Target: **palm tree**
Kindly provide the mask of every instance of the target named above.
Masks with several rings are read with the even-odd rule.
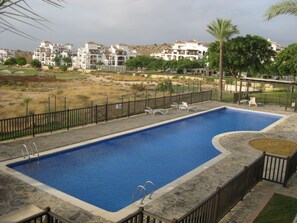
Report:
[[[239,30],[238,30],[236,25],[231,24],[231,19],[225,19],[217,18],[217,20],[212,22],[211,24],[206,27],[208,27],[207,32],[208,32],[213,36],[216,38],[219,43],[220,51],[219,71],[219,90],[218,95],[220,102],[222,99],[222,87],[223,67],[223,49],[224,41],[229,39],[232,35],[237,34],[239,34]]]
[[[280,2],[269,7],[264,16],[269,20],[279,15],[286,14],[293,15],[297,16],[297,1],[295,0],[284,0]]]

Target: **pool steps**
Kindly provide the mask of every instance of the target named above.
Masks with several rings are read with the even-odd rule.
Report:
[[[31,147],[30,145],[31,151],[31,156],[28,148],[29,147],[25,144],[23,144],[23,147],[25,147],[21,149],[22,155],[24,159],[28,159],[29,162],[31,159],[31,157],[37,157],[38,161],[39,159],[39,151],[35,142],[32,142]]]
[[[142,205],[143,203],[143,201],[148,194],[148,190],[146,188],[147,185],[151,185],[153,186],[152,190],[149,194],[149,199],[151,199],[153,193],[155,192],[156,188],[155,184],[151,181],[146,181],[144,185],[138,185],[134,192],[133,191],[132,198],[132,203],[134,202],[135,194],[139,191],[140,198],[142,198],[141,203]],[[143,195],[144,192],[144,197]]]

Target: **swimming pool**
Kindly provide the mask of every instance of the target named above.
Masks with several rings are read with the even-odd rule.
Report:
[[[174,122],[133,133],[83,146],[41,158],[39,162],[23,162],[10,165],[10,167],[39,181],[89,203],[109,211],[117,211],[131,203],[131,196],[135,188],[148,180],[152,181],[160,188],[220,154],[212,145],[211,141],[214,136],[225,132],[236,131],[261,130],[281,118],[281,116],[251,112],[227,108],[223,108]]]

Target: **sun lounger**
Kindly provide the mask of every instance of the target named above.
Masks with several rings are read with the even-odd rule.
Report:
[[[168,109],[153,109],[149,107],[148,106],[145,110],[145,113],[148,114],[154,115],[158,113],[164,115],[168,113]]]
[[[178,109],[179,108],[179,104],[175,102],[172,102],[171,107],[172,108]]]
[[[256,99],[255,97],[250,97],[249,104],[249,106],[253,105],[257,106]]]
[[[184,110],[189,111],[191,110],[196,111],[200,108],[197,106],[188,105],[188,103],[186,102],[182,102],[182,103],[179,107],[180,110]]]

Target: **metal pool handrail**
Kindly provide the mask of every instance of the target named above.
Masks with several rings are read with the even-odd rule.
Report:
[[[142,205],[144,199],[147,195],[147,191],[145,187],[141,185],[138,185],[134,192],[133,191],[132,198],[132,204],[134,202],[134,198],[137,191],[139,191],[142,198],[141,202]],[[142,197],[142,194],[144,191],[145,195]]]
[[[150,194],[149,198],[150,200],[152,196],[156,189],[156,188],[155,184],[151,181],[146,181],[144,185],[143,186],[145,189],[148,184],[149,184],[153,186],[153,188]]]

